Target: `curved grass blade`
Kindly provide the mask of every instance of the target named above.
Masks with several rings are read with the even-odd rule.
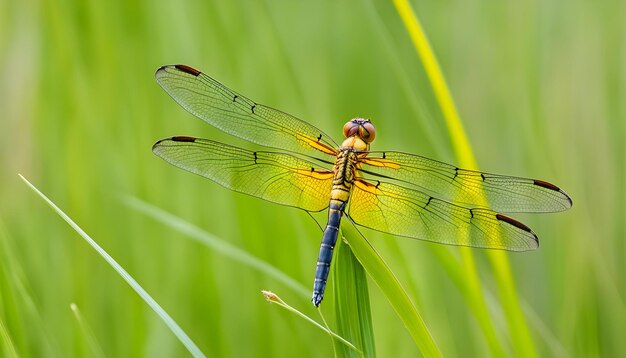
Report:
[[[14,290],[13,292],[3,288],[0,292],[0,299],[6,312],[17,309],[16,304],[24,307],[25,311],[25,315],[17,322],[12,325],[14,342],[19,347],[19,342],[24,340],[25,336],[31,337],[36,336],[40,346],[43,355],[53,355],[59,351],[58,342],[52,337],[51,333],[47,327],[44,319],[33,293],[32,288],[18,255],[12,245],[14,238],[10,237],[2,218],[0,218],[0,255],[0,270],[5,275],[1,279],[6,279],[11,285]],[[8,327],[5,327],[8,333]]]
[[[261,272],[267,276],[271,277],[289,287],[299,294],[308,297],[310,293],[309,289],[288,275],[269,263],[254,256],[247,252],[216,237],[194,225],[159,208],[133,197],[126,198],[126,203],[139,211],[168,226],[186,235],[223,255]]]
[[[394,4],[411,38],[431,83],[433,90],[443,114],[459,165],[471,169],[477,170],[478,166],[448,87],[437,60],[419,21],[408,0],[394,0]],[[536,356],[533,340],[519,303],[507,253],[488,249],[487,255],[494,270],[498,289],[504,309],[516,352],[521,356],[529,357]],[[464,263],[467,267],[470,278],[473,294],[476,300],[475,304],[479,305],[478,310],[486,312],[484,298],[480,292],[480,284],[473,259],[473,255],[469,249],[461,249]],[[501,352],[501,347],[492,346],[493,353]],[[477,319],[485,321],[485,316]]]
[[[279,296],[272,292],[263,290],[262,293],[266,300],[271,303],[275,303],[300,317],[324,331],[328,333],[334,340],[341,343],[345,346],[351,349],[356,352],[361,353],[354,345],[339,335],[328,328],[323,326],[311,318],[307,316],[303,313],[299,311],[282,300]]]
[[[375,357],[375,346],[367,280],[364,269],[347,245],[340,240],[336,246],[335,261],[332,271],[332,278],[337,326],[338,333],[351,341],[362,350],[361,357]],[[338,357],[356,357],[353,351],[348,351],[342,346],[336,349]],[[339,235],[343,236],[343,231],[340,231]]]
[[[126,198],[126,203],[134,208],[160,222],[188,236],[225,256],[230,258],[244,265],[252,268],[286,285],[302,296],[308,298],[310,294],[309,289],[269,263],[254,256],[245,251],[218,238],[190,223],[150,204],[133,197]],[[340,341],[342,346],[347,346],[360,354],[362,354],[354,345],[345,339],[333,332],[328,327],[324,327],[299,311],[287,304],[276,295],[268,291],[262,291],[263,295],[271,302],[276,303],[307,320],[327,332],[333,337],[335,342]]]
[[[389,301],[396,313],[402,321],[416,344],[424,356],[431,357],[441,357],[442,355],[434,340],[415,306],[395,276],[383,260],[364,237],[362,236],[352,224],[342,224],[343,236],[348,244],[350,245],[351,251],[381,290]]]
[[[106,357],[106,356],[89,326],[84,320],[80,311],[78,307],[75,303],[71,303],[70,307],[75,317],[84,336],[89,348],[91,352],[91,356],[100,358]]]
[[[47,197],[25,178],[20,174],[17,175],[38,195],[65,221],[106,261],[114,268],[117,272],[131,287],[155,312],[181,342],[194,357],[206,357],[195,344],[180,327],[154,299],[134,280],[130,274],[126,271],[102,248],[87,234],[70,218]]]
[[[19,357],[19,356],[8,331],[1,317],[0,318],[0,337],[2,337],[2,341],[3,353],[6,357]]]

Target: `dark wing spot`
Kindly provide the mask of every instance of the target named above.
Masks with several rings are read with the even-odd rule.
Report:
[[[534,180],[534,184],[538,186],[546,188],[552,190],[561,192],[560,191],[562,190],[556,186],[555,185],[545,181],[539,180]]]
[[[322,137],[322,134],[320,134],[317,139],[318,143],[321,139]]]
[[[561,193],[567,199],[569,203],[569,207],[573,206],[573,202],[571,198],[563,191],[558,187],[555,185],[545,181],[535,179],[533,182],[535,185],[551,190]]]
[[[482,173],[481,172],[481,176],[483,183],[486,179],[486,178],[484,174]]]
[[[195,142],[197,138],[186,136],[174,136],[176,137],[172,137],[171,140],[177,142]]]
[[[458,175],[459,168],[457,167],[455,167],[455,173],[453,179],[456,179]]]
[[[253,115],[255,113],[254,110],[256,106],[256,105],[255,103],[252,107],[251,105],[251,111]]]
[[[386,154],[384,151],[382,154],[382,159],[386,159]]]
[[[238,97],[238,95],[234,95],[233,100],[233,102],[237,102],[236,101]]]
[[[254,157],[254,161],[256,165],[257,163],[257,152],[253,152]]]
[[[186,73],[190,74],[194,76],[197,76],[201,74],[201,71],[199,71],[189,66],[183,65],[175,65],[174,67],[179,70]]]
[[[504,215],[500,214],[496,214],[496,218],[501,221],[503,221],[518,228],[527,232],[528,232],[532,233],[531,229],[522,223],[516,220]]]
[[[469,209],[470,214],[471,218],[474,218],[473,209]]]

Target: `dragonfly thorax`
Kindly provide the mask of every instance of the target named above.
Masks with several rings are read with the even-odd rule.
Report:
[[[354,151],[362,152],[364,151],[368,151],[369,149],[369,144],[359,137],[355,135],[347,138],[342,142],[341,149],[346,149],[348,148]]]

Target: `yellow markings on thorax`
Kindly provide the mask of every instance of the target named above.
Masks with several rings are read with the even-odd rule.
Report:
[[[350,157],[354,155],[351,151],[341,150],[339,152],[333,169],[334,173],[332,190],[330,194],[331,200],[339,200],[343,202],[347,202],[350,196],[355,169],[353,161]]]
[[[297,134],[296,133],[296,138],[299,140],[304,142],[315,149],[316,149],[324,153],[334,156],[336,156],[338,153],[337,149],[328,146],[320,142],[321,136],[317,139],[314,139],[303,135]]]
[[[391,160],[380,158],[363,158],[360,162],[373,166],[378,167],[382,167],[394,169],[400,169],[401,166],[397,163]]]
[[[352,136],[347,138],[343,141],[342,146],[344,148],[353,148],[357,151],[365,151],[369,150],[369,144],[364,141],[364,140],[357,136]]]

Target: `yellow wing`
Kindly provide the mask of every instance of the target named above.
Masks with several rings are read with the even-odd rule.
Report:
[[[231,90],[207,75],[188,66],[182,65],[168,65],[160,68],[155,72],[155,77],[160,86],[179,104],[188,111],[217,128],[227,133],[261,145],[310,155],[325,154],[336,157],[338,145],[327,135],[315,127],[299,119],[281,111],[262,105]]]
[[[172,165],[210,179],[229,189],[280,204],[299,208],[309,211],[321,211],[329,205],[329,197],[332,185],[333,172],[316,166],[316,164],[293,156],[289,154],[264,151],[252,151],[209,140],[190,137],[173,137],[158,141],[153,147],[153,152]]]
[[[373,151],[361,162],[367,165],[363,167],[362,172],[381,178],[397,180],[399,184],[412,187],[436,197],[468,207],[488,207],[496,211],[507,212],[553,212],[567,210],[572,206],[572,200],[566,193],[553,184],[540,180],[518,177],[493,174],[459,168],[455,166],[413,154],[389,151]]]
[[[391,183],[373,182],[360,178],[355,181],[348,211],[349,217],[359,225],[387,233],[445,244],[518,251],[532,250],[538,248],[538,238],[527,226],[513,219],[485,208],[466,208],[435,198],[416,190],[399,186]]]

